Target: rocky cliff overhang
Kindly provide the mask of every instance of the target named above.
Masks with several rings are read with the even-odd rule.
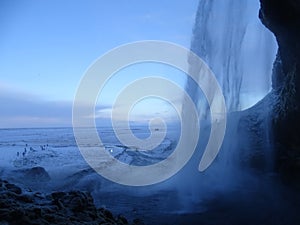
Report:
[[[260,0],[261,6],[259,16],[264,25],[273,32],[277,40],[279,46],[276,60],[274,64],[272,83],[272,93],[275,97],[275,101],[272,115],[273,125],[272,129],[274,136],[277,169],[284,174],[285,177],[300,180],[300,97],[300,0]]]

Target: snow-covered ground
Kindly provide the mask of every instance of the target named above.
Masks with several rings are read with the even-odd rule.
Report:
[[[56,178],[60,176],[73,174],[88,167],[77,146],[72,128],[34,128],[30,129],[0,129],[0,165],[1,171],[29,168],[37,166],[44,167],[51,177]],[[175,149],[178,137],[180,132],[180,128],[169,131],[162,143],[151,151],[141,151],[135,147],[125,146],[117,139],[112,128],[108,127],[98,128],[98,133],[103,143],[106,150],[117,159],[128,164],[139,165],[150,164],[158,162],[164,159]],[[138,138],[146,138],[150,135],[148,128],[140,126],[131,130]],[[160,132],[158,129],[156,132]]]
[[[143,209],[139,205],[143,203],[139,199],[145,197],[145,193],[150,190],[146,188],[134,189],[113,183],[105,179],[95,172],[86,162],[80,152],[75,140],[72,128],[33,128],[31,129],[0,129],[0,175],[5,178],[27,189],[44,192],[59,191],[63,191],[75,189],[90,191],[94,197],[96,204],[114,209],[115,211],[132,213],[131,210],[138,214],[140,209],[141,216],[145,214],[144,210],[150,210],[149,206]],[[123,162],[134,165],[149,165],[161,161],[170,155],[175,148],[180,132],[180,128],[175,128],[168,130],[165,138],[159,146],[150,151],[141,151],[135,147],[130,147],[122,145],[116,137],[112,128],[108,127],[98,128],[98,133],[107,151],[117,159]],[[162,192],[167,193],[165,189],[146,194],[149,198],[149,204],[153,204],[154,209],[158,207],[162,208],[167,205],[169,201],[175,201],[174,196],[171,191],[166,194],[162,194]],[[35,167],[44,167],[52,179],[46,182],[36,180],[33,182],[24,178],[22,171]],[[139,126],[132,129],[132,131],[138,138],[147,138],[150,134],[148,128]],[[159,198],[154,195],[164,196]],[[154,132],[160,132],[159,129]],[[173,195],[172,199],[169,195]]]
[[[69,166],[79,167],[85,164],[76,145],[72,130],[71,128],[51,128],[47,129],[0,129],[0,161],[1,169],[3,170],[22,169],[37,166],[42,166],[50,173],[59,168],[63,171],[63,167],[71,167]]]

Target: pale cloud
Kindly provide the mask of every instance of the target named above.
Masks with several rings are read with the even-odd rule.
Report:
[[[38,96],[22,91],[16,90],[16,89],[2,83],[0,85],[0,103],[1,107],[0,114],[0,128],[21,127],[43,127],[66,126],[71,126],[71,118],[72,102],[62,101],[47,101],[42,99]]]
[[[151,98],[146,100],[142,101],[134,106],[131,106],[131,110],[129,113],[126,103],[120,105],[114,106],[114,120],[120,121],[124,121],[147,122],[152,119],[156,118],[160,118],[166,121],[172,122],[180,117],[180,111],[178,114],[171,104],[161,100]],[[95,114],[96,119],[112,119],[112,107],[109,108],[96,109]],[[182,105],[182,100],[181,96],[174,96],[174,99],[171,100],[180,110]]]

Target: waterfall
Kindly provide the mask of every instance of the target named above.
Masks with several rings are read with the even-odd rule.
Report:
[[[191,46],[191,50],[204,60],[214,73],[223,91],[225,97],[227,108],[229,112],[242,110],[251,106],[264,97],[269,91],[271,87],[271,72],[277,48],[277,45],[274,37],[262,24],[258,17],[259,1],[247,0],[200,0],[195,22]],[[193,96],[197,102],[199,108],[205,107],[201,95],[198,93]],[[187,89],[190,90],[191,80],[187,84]]]
[[[192,210],[193,203],[200,202],[212,192],[232,191],[239,182],[247,176],[240,168],[239,162],[241,155],[248,155],[243,150],[251,151],[253,137],[248,136],[248,121],[241,123],[240,119],[250,118],[256,121],[257,117],[267,105],[261,104],[253,110],[244,110],[253,106],[267,95],[271,89],[271,77],[273,64],[277,49],[277,44],[273,35],[262,24],[258,17],[259,1],[247,0],[200,0],[196,16],[191,45],[191,50],[204,60],[215,75],[222,89],[225,98],[228,115],[227,129],[223,145],[216,159],[208,169],[202,173],[194,173],[207,141],[210,128],[208,124],[210,119],[208,104],[202,92],[192,79],[187,79],[186,89],[196,104],[200,115],[201,127],[198,149],[191,162],[179,176],[186,182],[177,186],[183,197],[183,205],[189,207],[185,210]],[[255,132],[266,132],[268,124],[257,125]],[[191,62],[191,70],[193,66]],[[262,135],[262,139],[266,137]]]

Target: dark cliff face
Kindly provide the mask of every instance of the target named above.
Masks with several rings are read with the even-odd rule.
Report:
[[[277,58],[274,64],[272,83],[273,91],[276,100],[273,112],[273,128],[276,152],[276,169],[283,173],[284,177],[293,179],[300,178],[300,0],[260,0],[261,6],[259,16],[264,25],[272,31],[276,37],[279,46]]]
[[[274,74],[273,81],[273,88],[276,90],[281,87],[284,83],[285,77],[290,73],[299,71],[299,65],[300,39],[299,41],[300,33],[300,0],[261,0],[260,18],[265,26],[271,30],[276,36],[279,47],[278,55],[282,62],[283,78],[278,74]],[[295,85],[297,89],[300,88],[299,77],[300,76],[296,76],[294,81],[296,82]],[[299,99],[299,91],[297,94]]]

